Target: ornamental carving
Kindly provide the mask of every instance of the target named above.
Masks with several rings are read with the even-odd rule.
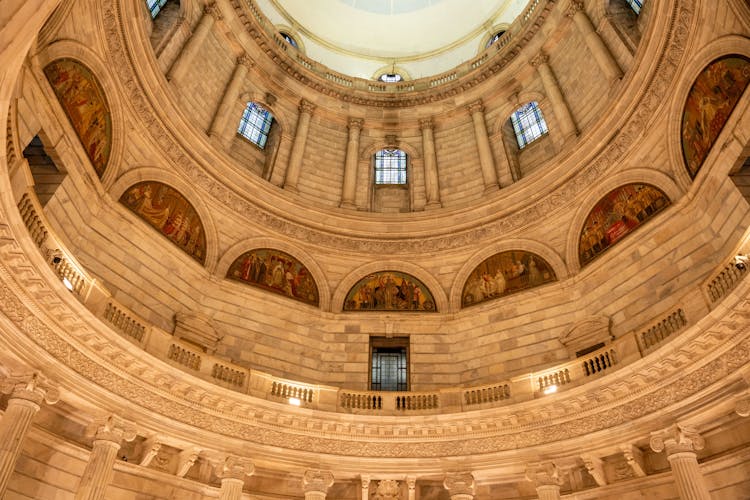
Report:
[[[343,309],[345,311],[387,311],[436,312],[435,301],[431,292],[420,280],[409,274],[397,271],[383,271],[370,274],[358,281],[347,294]]]

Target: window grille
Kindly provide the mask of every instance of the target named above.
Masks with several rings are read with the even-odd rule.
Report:
[[[371,390],[376,391],[408,391],[408,359],[406,346],[372,346],[371,371]]]
[[[273,115],[267,110],[257,103],[250,102],[244,111],[237,132],[261,148],[265,147],[268,136],[273,120]]]
[[[516,135],[517,141],[520,149],[522,149],[532,142],[540,138],[544,135],[548,133],[548,128],[541,111],[536,102],[530,102],[514,112],[511,117],[511,122]]]
[[[149,9],[152,19],[155,19],[167,2],[169,0],[146,0],[146,4]]]
[[[632,9],[637,15],[640,14],[643,5],[643,1],[641,0],[626,0]]]
[[[397,149],[384,149],[377,152],[375,156],[375,184],[406,184],[407,180],[407,156],[404,151]]]

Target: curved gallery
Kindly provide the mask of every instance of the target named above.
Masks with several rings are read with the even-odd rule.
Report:
[[[747,108],[743,64],[749,52],[743,24],[728,25],[706,4],[678,0],[646,5],[637,19],[608,3],[535,3],[533,26],[510,29],[511,39],[475,68],[420,92],[394,87],[388,106],[381,93],[297,65],[262,29],[254,31],[244,3],[180,4],[175,18],[154,19],[140,2],[105,2],[90,10],[74,1],[29,17],[35,48],[26,62],[7,56],[14,84],[2,88],[8,97],[3,207],[4,229],[3,373],[16,377],[35,369],[37,377],[10,379],[2,426],[23,395],[39,407],[4,486],[18,497],[70,496],[96,490],[119,499],[159,490],[186,498],[247,493],[256,498],[359,498],[365,495],[389,498],[526,498],[547,491],[602,499],[632,492],[663,499],[687,480],[716,495],[742,496],[748,485],[725,477],[747,477],[746,366],[744,253],[747,205],[742,192]],[[247,102],[264,102],[275,118],[263,148],[236,134]],[[407,153],[404,183],[377,184],[375,152],[385,149]],[[548,130],[519,141],[511,116],[527,102],[537,102]],[[692,445],[699,474],[686,478],[670,471],[671,439]],[[391,360],[409,390],[386,391],[377,360]],[[116,443],[109,477],[83,471],[104,459],[96,442]],[[745,5],[727,0],[718,11],[748,19]],[[567,72],[569,58],[589,56],[596,62],[576,73]],[[63,61],[80,76],[64,79],[54,61]],[[73,21],[90,23],[91,31],[71,37]],[[55,470],[79,471],[64,481]],[[595,25],[599,43],[585,33]],[[112,136],[91,133],[99,125]]]

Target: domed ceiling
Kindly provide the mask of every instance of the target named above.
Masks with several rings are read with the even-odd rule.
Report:
[[[523,10],[529,0],[390,0],[259,0],[258,4],[271,21],[281,28],[288,27],[299,40],[303,50],[308,57],[343,73],[363,78],[370,78],[387,68],[400,70],[404,78],[418,78],[444,72],[473,57],[484,48],[483,42],[499,27],[507,27]]]

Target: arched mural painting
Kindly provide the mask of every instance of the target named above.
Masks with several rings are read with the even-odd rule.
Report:
[[[587,217],[579,238],[579,259],[581,266],[584,266],[628,234],[651,218],[662,210],[670,205],[670,200],[661,190],[648,184],[634,183],[617,187],[599,200]]]
[[[168,185],[154,181],[146,181],[135,184],[123,193],[119,201],[129,209],[156,229],[194,259],[205,265],[206,251],[206,238],[203,224],[198,214],[190,202],[180,193]]]
[[[557,279],[553,269],[542,257],[530,252],[519,250],[512,250],[498,253],[486,259],[474,269],[465,282],[462,293],[462,306],[464,307],[477,304],[538,286],[553,281]]]
[[[690,89],[682,117],[682,147],[687,169],[691,178],[695,178],[713,145],[741,96],[750,82],[750,59],[739,55],[729,55],[716,60],[708,65],[700,74]]]
[[[401,311],[424,312],[436,312],[436,307],[433,295],[423,283],[412,275],[396,271],[382,271],[370,274],[358,281],[348,292],[345,300],[344,311]]]
[[[315,306],[319,306],[319,294],[317,285],[308,269],[296,258],[282,251],[266,248],[250,250],[243,254],[232,263],[225,277],[246,283],[256,287],[295,299]]]
[[[63,58],[53,61],[44,68],[44,73],[54,90],[55,94],[72,125],[98,177],[102,178],[110,156],[112,137],[112,129],[110,109],[101,86],[91,71],[84,65],[72,59]]]

